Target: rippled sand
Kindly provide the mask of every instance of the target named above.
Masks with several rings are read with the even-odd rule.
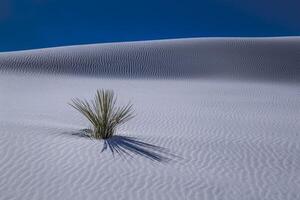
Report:
[[[232,39],[194,39],[111,44],[69,47],[4,53],[0,55],[0,199],[28,199],[32,200],[49,199],[176,199],[231,200],[266,199],[291,200],[300,199],[300,138],[299,63],[299,38]],[[107,142],[91,140],[80,136],[80,129],[87,128],[88,124],[84,118],[67,104],[74,97],[91,99],[98,88],[109,88],[115,90],[121,103],[130,100],[134,105],[137,117],[117,130],[118,136]]]

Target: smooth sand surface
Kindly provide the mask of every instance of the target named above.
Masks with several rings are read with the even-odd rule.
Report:
[[[62,199],[66,200],[101,199],[124,199],[253,200],[300,200],[300,99],[299,67],[300,59],[300,38],[296,37],[285,38],[238,38],[190,39],[89,45],[0,53],[0,200],[19,200]],[[117,136],[107,142],[92,140],[82,136],[80,129],[88,128],[88,122],[67,104],[74,97],[92,99],[97,88],[110,88],[116,92],[120,103],[126,103],[129,99],[134,105],[137,116],[118,130]]]

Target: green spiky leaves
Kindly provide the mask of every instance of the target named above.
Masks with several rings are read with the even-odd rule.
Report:
[[[93,129],[92,136],[98,139],[106,139],[111,137],[115,133],[116,127],[126,122],[134,117],[132,104],[130,103],[124,106],[116,106],[116,101],[117,99],[114,94],[113,90],[98,90],[93,101],[89,102],[85,100],[81,100],[77,98],[71,100],[73,101],[69,104],[86,117],[92,125]]]

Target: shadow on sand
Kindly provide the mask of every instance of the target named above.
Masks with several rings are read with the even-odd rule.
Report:
[[[116,153],[122,156],[128,156],[132,157],[132,154],[134,154],[145,157],[151,160],[159,162],[166,162],[171,161],[171,158],[174,157],[168,150],[162,147],[161,147],[138,140],[137,138],[125,136],[121,136],[115,135],[108,139],[104,140],[104,144],[101,152],[105,151],[106,150],[110,150],[113,155]]]
[[[171,151],[168,150],[168,149],[158,146],[144,142],[134,137],[115,135],[111,137],[111,138],[103,140],[104,141],[103,146],[101,152],[107,151],[111,152],[114,157],[116,154],[125,158],[128,157],[133,157],[133,155],[136,155],[144,157],[153,161],[159,162],[163,162],[165,163],[170,161],[176,157],[179,157],[169,152]],[[82,137],[87,137],[91,138],[89,135],[90,130],[86,129],[84,129],[77,132],[73,132],[72,135],[76,135]]]

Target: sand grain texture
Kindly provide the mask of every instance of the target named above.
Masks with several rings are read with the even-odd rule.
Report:
[[[300,38],[296,37],[284,38],[245,38],[189,39],[75,46],[25,51],[0,53],[0,200],[21,200],[60,199],[68,200],[91,199],[156,199],[251,200],[293,200],[300,199],[300,167],[299,80]],[[119,137],[114,140],[126,153],[111,152],[108,148],[102,152],[104,143],[75,135],[88,125],[84,118],[67,104],[72,97],[92,98],[97,88],[110,88],[115,90],[121,103],[131,100],[135,107],[137,117],[117,130]],[[150,147],[145,151],[137,148],[128,148],[133,144],[140,148]],[[136,139],[127,141],[126,136]]]

